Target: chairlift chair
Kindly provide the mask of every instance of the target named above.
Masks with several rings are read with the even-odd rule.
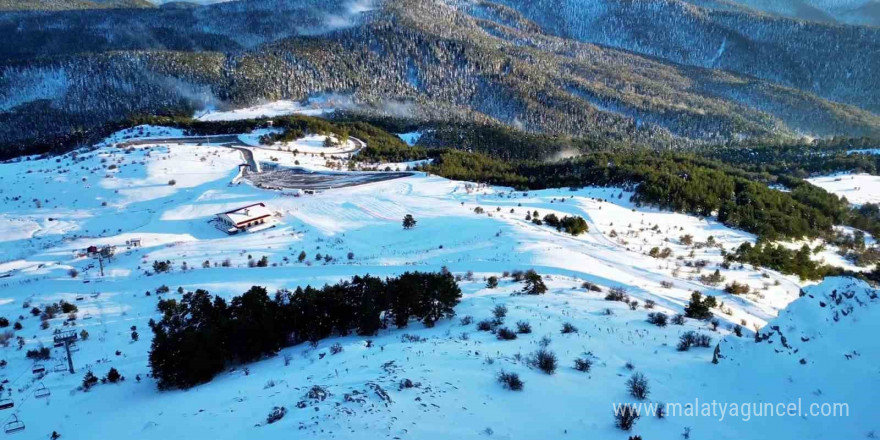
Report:
[[[46,398],[50,396],[51,392],[49,388],[48,388],[41,382],[34,392],[34,396],[37,398]]]
[[[4,430],[6,434],[10,434],[22,431],[25,429],[25,424],[20,420],[19,420],[15,414],[13,414],[10,421],[4,424]]]
[[[55,372],[64,372],[68,370],[68,366],[62,362],[58,362],[53,368],[54,373]]]
[[[3,398],[5,399],[0,399],[0,410],[4,410],[9,409],[14,407],[14,402],[13,400],[8,398]]]
[[[32,371],[34,375],[37,375],[44,374],[46,370],[44,366],[41,364],[37,364],[33,367]]]

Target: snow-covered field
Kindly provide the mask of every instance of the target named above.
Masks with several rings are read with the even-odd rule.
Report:
[[[266,103],[250,107],[230,110],[218,110],[212,109],[200,112],[195,115],[199,120],[208,121],[224,121],[270,117],[274,117],[293,114],[301,114],[311,116],[320,116],[334,111],[333,105],[323,100],[318,100],[310,101],[304,105],[301,101],[281,100]]]
[[[299,196],[232,183],[242,159],[239,152],[218,145],[158,144],[119,149],[108,146],[80,154],[0,164],[0,315],[22,323],[23,350],[12,340],[0,356],[9,363],[0,372],[15,408],[0,411],[0,420],[15,413],[27,426],[22,438],[46,438],[54,429],[66,439],[137,438],[275,439],[592,438],[624,439],[635,433],[649,439],[679,439],[689,429],[691,438],[863,438],[880,429],[880,418],[868,401],[877,383],[878,349],[869,335],[877,334],[880,315],[875,292],[842,278],[806,288],[808,295],[798,299],[803,284],[794,278],[745,266],[719,270],[726,280],[749,284],[752,294],[733,296],[699,282],[699,276],[719,268],[721,253],[755,237],[709,220],[630,205],[629,194],[613,187],[521,192],[423,175]],[[149,327],[159,296],[174,297],[178,287],[232,297],[257,284],[275,289],[335,282],[359,274],[387,276],[410,270],[435,271],[444,266],[463,277],[458,317],[428,329],[415,324],[404,330],[382,330],[369,348],[364,337],[330,338],[317,345],[286,348],[280,356],[231,370],[192,390],[159,392],[148,374]],[[731,417],[643,416],[629,434],[614,428],[612,404],[632,401],[623,385],[634,371],[643,373],[651,384],[650,402],[792,402],[848,402],[850,416],[839,420],[817,417]],[[24,351],[51,343],[54,329],[87,330],[90,336],[73,355],[77,373],[55,372],[63,357],[55,348],[45,379],[35,380]],[[645,322],[648,299],[669,316],[682,312],[693,290],[719,296],[718,330],[699,320],[660,328]],[[277,215],[278,227],[230,237],[210,224],[215,213],[263,201]],[[510,309],[504,325],[529,320],[534,331],[507,342],[460,321],[460,317],[488,318],[498,303]],[[544,276],[550,292],[541,296],[517,295],[523,285],[504,277],[496,289],[487,289],[484,277],[532,268]],[[533,212],[584,216],[590,233],[574,237],[524,219]],[[76,321],[60,315],[45,330],[28,309],[62,299],[79,306]],[[525,361],[546,336],[561,365],[554,375],[543,374]],[[676,351],[679,335],[690,329],[709,335],[725,357],[714,366],[711,347]],[[86,370],[102,375],[115,366],[127,379],[121,384],[100,384],[87,393],[77,389]],[[81,255],[89,245],[117,245],[117,254],[100,275],[97,260]],[[500,370],[517,372],[526,384],[522,392],[505,391],[494,379]],[[623,287],[640,307],[603,300],[611,287]],[[769,333],[775,318],[781,334],[757,344],[752,341],[756,326]],[[172,273],[148,275],[153,260],[171,260]],[[323,402],[306,399],[306,391],[317,384],[331,393]],[[594,360],[589,374],[573,369],[573,359],[584,356]],[[275,406],[287,407],[287,416],[272,425],[264,420]],[[673,255],[662,260],[647,255],[651,247],[669,248]],[[406,213],[419,221],[412,231],[400,227]],[[249,259],[269,258],[269,268],[248,267]],[[42,384],[53,393],[38,400],[33,391]],[[580,332],[560,334],[564,322],[571,322]],[[736,323],[745,327],[743,338],[730,333]],[[602,293],[582,288],[585,280],[601,287]],[[327,348],[340,343],[345,351],[331,356]],[[324,158],[298,164],[322,168]],[[141,239],[142,247],[126,247],[131,239]],[[301,250],[308,254],[307,263],[296,262]],[[406,378],[417,384],[411,388],[398,386]],[[141,336],[136,342],[129,337],[133,326]],[[165,284],[172,292],[155,294]],[[695,245],[681,243],[690,234]],[[776,316],[795,301],[781,319]]]
[[[846,197],[849,202],[856,205],[868,203],[880,203],[880,176],[865,174],[833,174],[835,175],[825,176],[808,179],[810,183],[842,197]]]

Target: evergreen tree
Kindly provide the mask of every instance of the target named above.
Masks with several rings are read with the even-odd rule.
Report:
[[[363,277],[355,276],[352,281],[350,287],[353,294],[352,297],[356,302],[355,307],[357,311],[358,320],[356,334],[363,336],[369,336],[374,335],[381,329],[383,324],[381,320],[382,313],[388,310],[388,301],[385,286],[381,279],[375,277],[365,276]]]
[[[228,327],[228,314],[226,302],[220,297],[214,298],[206,291],[200,289],[195,292],[189,292],[183,295],[179,303],[175,300],[160,302],[160,310],[164,314],[160,322],[150,322],[154,335],[149,356],[149,361],[153,375],[157,378],[159,389],[179,387],[186,388],[209,381],[214,375],[223,370],[228,357],[226,344]]]
[[[263,356],[275,353],[281,348],[283,342],[278,331],[276,304],[270,300],[265,288],[254,286],[243,294],[232,299],[229,305],[230,320],[228,325],[229,343],[228,349],[233,359],[239,362],[251,362],[257,360]]]
[[[417,272],[413,274],[404,274],[401,278],[408,275],[420,278],[423,288],[419,295],[420,299],[417,314],[427,326],[431,327],[439,320],[445,318],[450,318],[455,315],[454,308],[459,302],[461,297],[461,291],[456,283],[452,274],[448,273],[444,274],[434,273],[421,273]]]
[[[82,388],[86,391],[90,390],[92,387],[98,383],[98,379],[90,369],[84,376],[82,383]]]
[[[406,214],[403,219],[402,224],[404,229],[411,229],[415,226],[417,222],[411,214]]]
[[[524,283],[523,292],[532,295],[538,295],[546,293],[547,289],[546,285],[544,283],[542,277],[538,273],[533,270],[530,270],[525,273],[524,278]]]
[[[716,305],[716,299],[712,296],[708,296],[704,299],[701,293],[697,291],[694,291],[691,296],[690,302],[685,309],[685,316],[696,319],[704,320],[712,317],[711,308]]]
[[[121,375],[116,368],[111,367],[107,374],[105,378],[107,382],[114,383],[124,380],[125,379]]]

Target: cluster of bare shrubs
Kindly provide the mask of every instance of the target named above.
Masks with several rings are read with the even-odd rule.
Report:
[[[711,338],[707,335],[697,333],[693,331],[687,331],[681,335],[677,348],[678,351],[688,351],[692,347],[701,347],[705,348],[711,346]]]
[[[629,303],[629,297],[626,288],[618,286],[613,288],[609,289],[609,293],[606,295],[605,300],[612,301],[617,301],[622,302]]]
[[[518,374],[501,371],[498,376],[497,379],[505,388],[514,391],[521,391],[524,385],[523,381],[519,378]]]
[[[668,321],[668,317],[666,314],[659,312],[653,312],[648,314],[647,322],[648,322],[659,327],[665,327]]]

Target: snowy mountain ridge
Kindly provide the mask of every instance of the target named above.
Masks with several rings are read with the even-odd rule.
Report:
[[[804,356],[808,353],[821,355],[825,353],[838,351],[844,347],[841,340],[827,337],[823,333],[830,330],[833,335],[842,333],[838,328],[846,328],[846,332],[853,331],[857,333],[870,334],[878,328],[876,317],[880,306],[879,292],[862,281],[849,278],[832,277],[825,280],[820,285],[804,287],[802,296],[784,309],[777,318],[768,323],[766,332],[761,331],[758,339],[774,346],[775,350],[792,355],[799,354]],[[858,349],[844,350],[844,357],[849,360],[854,356],[859,356]],[[860,338],[854,336],[850,341],[858,343]],[[836,346],[837,350],[826,350],[831,345]],[[820,349],[809,349],[814,345],[821,345]],[[808,357],[800,357],[804,363],[808,361]]]

